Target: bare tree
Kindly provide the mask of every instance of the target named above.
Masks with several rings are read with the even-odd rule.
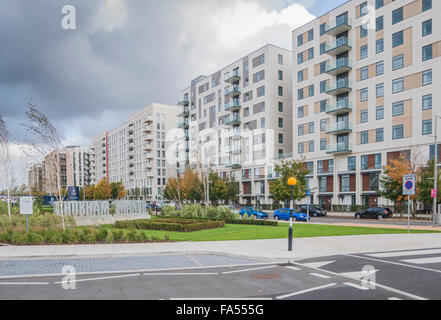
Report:
[[[26,114],[28,119],[27,123],[22,124],[31,136],[28,139],[27,144],[31,147],[30,154],[36,154],[42,157],[46,156],[45,179],[47,187],[49,184],[53,186],[52,190],[56,190],[55,195],[57,199],[62,220],[63,231],[65,228],[65,224],[63,206],[63,198],[64,196],[61,183],[61,149],[62,147],[60,138],[56,129],[45,115],[37,107],[30,103],[29,102]]]
[[[10,220],[11,218],[11,212],[10,195],[11,181],[12,175],[10,174],[10,170],[11,166],[10,163],[9,140],[8,138],[9,134],[7,129],[6,124],[0,114],[0,159],[2,164],[5,184],[7,194],[7,198],[8,214]]]

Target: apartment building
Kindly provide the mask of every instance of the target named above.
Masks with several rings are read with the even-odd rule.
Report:
[[[435,116],[441,109],[431,102],[441,98],[439,87],[441,83],[441,1],[421,0],[351,0],[324,15],[293,31],[293,134],[293,152],[296,159],[305,158],[311,173],[309,177],[309,188],[313,194],[311,201],[323,206],[336,205],[391,205],[388,201],[377,196],[382,169],[389,161],[402,155],[413,162],[423,164],[430,158],[434,158],[435,144],[432,134]]]
[[[169,178],[176,176],[176,161],[170,161],[167,152],[171,152],[174,157],[177,150],[173,150],[175,141],[167,136],[171,131],[176,130],[176,121],[179,110],[178,106],[173,106],[154,103],[129,117],[128,121],[118,128],[103,133],[94,138],[93,145],[95,164],[95,184],[103,178],[108,178],[110,182],[122,182],[128,192],[127,197],[154,201],[161,198],[163,188],[165,187]]]
[[[44,162],[33,165],[29,170],[28,175],[28,181],[29,189],[33,192],[39,193],[43,193],[44,191]]]
[[[178,127],[184,130],[184,137],[179,152],[181,173],[186,168],[202,168],[216,172],[223,178],[231,177],[240,184],[240,203],[257,204],[268,204],[273,202],[269,193],[269,181],[277,177],[273,171],[275,161],[292,156],[292,78],[291,51],[271,45],[266,46],[238,60],[208,76],[200,76],[192,81],[190,86],[183,91],[183,100],[178,103],[182,108]]]

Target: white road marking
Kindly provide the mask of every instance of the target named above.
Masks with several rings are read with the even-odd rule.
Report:
[[[317,269],[332,263],[336,261],[334,260],[332,261],[323,261],[319,262],[305,263],[301,265],[307,267],[314,269]]]
[[[279,296],[274,299],[284,299],[298,295],[315,291],[321,290],[326,288],[331,287],[336,285],[336,283],[333,283],[322,286],[313,288],[300,291],[284,295]]]
[[[285,268],[295,271],[300,271],[301,269],[296,267],[290,266],[286,266]]]
[[[46,282],[0,282],[0,285],[47,285],[50,283]]]
[[[410,251],[392,252],[380,253],[372,254],[368,254],[366,255],[372,257],[377,258],[387,258],[405,256],[427,255],[432,254],[441,254],[441,249],[433,249],[429,250],[418,250]]]
[[[416,264],[426,264],[441,263],[441,257],[431,257],[433,258],[429,258],[413,259],[401,260],[402,262]]]
[[[315,273],[310,273],[310,275],[321,278],[325,279],[329,279],[332,278],[326,275]]]
[[[394,300],[401,301],[402,299],[395,297],[389,297],[388,300]]]
[[[104,277],[94,278],[84,279],[66,280],[58,282],[53,283],[55,284],[58,284],[74,282],[80,282],[93,281],[104,280],[121,278],[134,277],[142,275],[138,273],[138,274],[121,275],[117,276]]]
[[[369,290],[369,289],[357,284],[352,283],[348,282],[343,283],[344,285],[352,287],[357,289],[362,290],[364,291]]]
[[[274,265],[273,266],[261,267],[257,268],[253,268],[238,270],[224,272],[221,274],[230,274],[244,272],[251,271],[267,269],[272,268],[278,267]]]
[[[197,300],[201,301],[208,300],[208,301],[215,300],[232,300],[239,301],[256,300],[260,300],[264,301],[269,300],[274,300],[271,298],[257,298],[253,297],[245,298],[229,298],[224,297],[220,298],[219,297],[213,298],[191,298],[185,297],[187,298],[178,298],[162,299],[165,300]]]
[[[187,273],[181,272],[183,273],[145,273],[142,275],[147,276],[173,276],[190,275],[188,276],[195,275],[219,275],[219,273]]]

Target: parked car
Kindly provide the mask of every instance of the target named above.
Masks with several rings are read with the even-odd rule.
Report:
[[[251,207],[244,207],[240,209],[239,214],[239,215],[243,217],[245,214],[249,217],[251,217],[257,219],[266,219],[268,218],[268,214],[262,211],[258,211]]]
[[[325,216],[327,215],[327,211],[322,208],[319,207],[314,205],[309,205],[309,215],[314,217]],[[307,214],[307,209],[308,211],[307,205],[302,205],[300,208],[300,212],[303,213]]]
[[[290,218],[290,209],[288,208],[281,208],[279,209],[278,209],[274,212],[273,217],[276,220],[289,220]],[[294,209],[293,212],[293,220],[298,221],[307,221],[307,214],[305,214],[301,212],[298,210]]]
[[[355,213],[355,219],[367,218],[380,220],[384,218],[387,218],[392,217],[392,211],[388,208],[377,207],[373,207],[363,211],[359,211]]]
[[[232,212],[236,214],[237,213],[239,213],[241,208],[235,204],[231,204],[229,205],[225,205],[225,207],[229,208]]]

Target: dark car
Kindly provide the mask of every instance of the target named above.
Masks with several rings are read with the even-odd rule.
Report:
[[[373,207],[364,211],[360,211],[356,212],[355,217],[355,219],[367,218],[368,219],[376,219],[380,220],[384,218],[388,218],[392,217],[392,211],[388,208],[377,207]]]
[[[327,212],[323,209],[314,205],[309,205],[309,215],[314,217],[325,216],[327,215]],[[303,213],[307,214],[308,208],[307,209],[308,205],[304,205],[300,207],[300,212]]]

